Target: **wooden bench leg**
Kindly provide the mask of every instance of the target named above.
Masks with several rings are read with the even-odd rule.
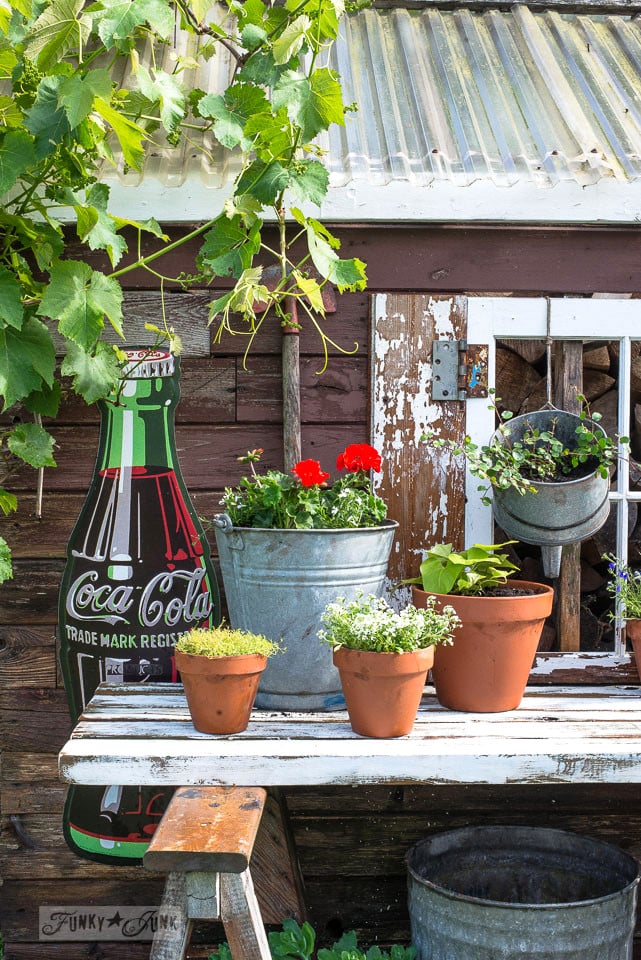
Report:
[[[174,872],[167,875],[163,896],[159,910],[160,920],[165,914],[173,922],[167,926],[160,923],[153,939],[150,955],[150,960],[184,960],[187,950],[191,933],[192,922],[188,919],[186,884],[186,874]]]
[[[260,910],[256,897],[250,871],[248,869],[239,874],[220,874],[220,915],[234,960],[272,960]]]

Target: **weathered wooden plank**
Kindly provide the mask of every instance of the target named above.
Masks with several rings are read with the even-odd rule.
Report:
[[[12,687],[3,689],[0,705],[0,741],[5,752],[18,752],[51,753],[59,749],[69,735],[72,728],[64,691],[60,689],[27,687],[23,689]]]
[[[0,626],[0,688],[14,687],[18,688],[56,686],[56,656],[54,636],[52,630],[35,631],[29,630],[24,627],[10,626]]]
[[[360,433],[364,432],[367,415],[368,362],[365,354],[357,357],[333,357],[324,373],[318,373],[323,364],[319,357],[302,357],[300,362],[301,382],[301,415],[304,423],[323,422],[351,422]],[[237,417],[239,422],[280,422],[282,418],[282,394],[280,361],[275,357],[249,357],[248,370],[238,369]]]
[[[58,594],[63,566],[63,560],[34,560],[18,560],[14,565],[14,578],[4,583],[0,592],[0,624],[10,625],[19,623],[25,627],[38,625],[42,631],[56,622],[56,611]]]
[[[46,947],[46,960],[149,960],[149,943],[145,942],[141,943],[104,942],[99,944],[95,942],[49,942]],[[6,948],[5,955],[7,960],[44,960],[43,944],[40,940],[34,943],[26,942],[5,941]],[[206,957],[206,952],[198,955]]]
[[[231,426],[213,424],[206,428],[199,425],[179,426],[176,431],[176,448],[188,491],[219,489],[227,485],[236,485],[243,471],[236,458],[248,450],[260,447],[264,449],[263,464],[275,467],[282,466],[282,439],[280,426],[276,424],[246,424]],[[87,489],[90,481],[98,442],[98,428],[62,426],[52,430],[57,444],[56,455],[58,469],[45,471],[45,497],[48,491],[61,491],[70,492]],[[347,444],[367,439],[365,425],[358,434],[350,423],[303,425],[303,456],[335,462],[336,457]],[[18,492],[35,490],[35,471],[26,467],[12,477],[12,490]]]
[[[463,402],[431,401],[432,366],[431,355],[433,341],[439,339],[460,339],[466,336],[466,302],[464,298],[435,298],[422,295],[389,295],[376,297],[374,308],[373,385],[374,443],[383,455],[382,474],[374,480],[376,491],[388,504],[388,515],[400,523],[388,570],[391,582],[417,575],[422,553],[428,545],[445,541],[462,547],[464,534],[464,463],[447,449],[440,449],[420,441],[424,430],[431,430],[438,436],[461,441],[465,431],[465,408]]]

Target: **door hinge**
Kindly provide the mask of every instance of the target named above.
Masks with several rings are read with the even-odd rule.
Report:
[[[488,397],[487,373],[488,369],[488,345],[468,344],[466,340],[434,340],[432,347],[432,400],[463,401],[471,398]]]

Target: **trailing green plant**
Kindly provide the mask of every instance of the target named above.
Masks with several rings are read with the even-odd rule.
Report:
[[[459,552],[455,551],[452,544],[438,544],[428,550],[420,567],[420,576],[403,582],[408,584],[415,583],[428,593],[460,595],[483,595],[507,583],[508,579],[518,568],[501,549],[517,541],[510,540],[496,545],[476,545]]]
[[[328,485],[330,474],[322,469],[319,461],[309,459],[301,461],[294,466],[290,474],[277,470],[269,470],[263,474],[257,473],[255,466],[263,453],[262,449],[250,451],[238,461],[250,464],[251,474],[242,478],[238,487],[226,489],[221,503],[234,525],[244,527],[290,529],[308,529],[353,528],[377,526],[386,518],[387,510],[385,502],[371,491],[369,470],[380,471],[381,459],[377,451],[367,444],[350,444],[337,459],[337,469],[345,471],[345,475]]]
[[[180,636],[176,643],[175,649],[187,654],[210,658],[236,656],[255,654],[270,657],[281,651],[279,644],[261,635],[238,629],[233,629],[222,624],[212,628],[196,628]]]
[[[624,564],[615,554],[604,554],[602,558],[608,562],[609,579],[606,584],[606,590],[613,598],[617,608],[612,614],[613,620],[617,613],[626,620],[641,619],[641,571],[631,568],[628,564]]]
[[[10,476],[25,463],[38,469],[55,466],[54,440],[41,421],[56,416],[65,382],[89,404],[107,396],[118,383],[122,355],[105,341],[105,328],[124,339],[122,278],[131,270],[146,270],[154,284],[206,284],[231,276],[234,287],[210,305],[210,320],[217,323],[217,339],[226,331],[247,334],[249,346],[265,323],[292,324],[294,312],[319,332],[327,360],[328,337],[323,328],[322,286],[331,282],[341,291],[365,288],[365,264],[339,256],[339,241],[314,217],[301,211],[324,201],[330,179],[315,138],[335,123],[343,125],[346,111],[338,76],[327,66],[327,53],[336,38],[345,0],[287,0],[278,4],[230,0],[214,5],[207,0],[105,0],[89,5],[80,0],[11,0],[0,8],[0,390],[3,411],[19,403],[23,409],[0,434],[0,452],[8,478],[0,482],[0,511],[7,515],[17,507]],[[223,210],[172,243],[155,220],[133,221],[109,213],[109,186],[99,181],[104,166],[116,163],[116,147],[127,168],[141,171],[147,151],[208,142],[206,135],[239,158],[241,168]],[[198,59],[206,61],[224,50],[234,63],[229,86],[219,94],[193,88],[189,78],[198,61],[178,53],[168,71],[162,70],[162,48],[173,41],[176,30],[199,37]],[[200,236],[202,243],[193,274],[171,278],[158,271],[160,257]],[[10,556],[6,542],[0,538],[0,581],[11,575]],[[271,217],[277,225],[278,242],[270,246],[262,237],[263,222]],[[260,254],[272,259],[276,271],[268,278],[254,260]],[[103,252],[107,266],[98,270],[86,262],[94,251]],[[127,259],[125,229],[134,235],[134,249]],[[145,235],[157,247],[147,255],[141,251]],[[164,197],[159,189],[156,217],[162,217]],[[301,241],[302,252],[292,255],[292,245]]]
[[[423,434],[422,440],[436,447],[448,447],[456,455],[465,455],[471,474],[487,483],[478,488],[483,494],[482,501],[489,504],[491,488],[504,489],[514,488],[521,495],[537,492],[532,481],[551,481],[574,475],[586,476],[593,472],[605,478],[616,463],[619,448],[616,440],[606,435],[600,426],[601,414],[590,414],[585,397],[579,394],[582,405],[573,443],[563,443],[556,433],[558,420],[554,410],[550,410],[549,427],[543,430],[534,425],[528,426],[519,440],[510,435],[509,421],[514,417],[511,411],[498,409],[499,398],[492,397],[490,408],[495,411],[500,422],[496,431],[488,443],[483,445],[475,444],[468,435],[460,443],[439,437],[429,431]],[[628,438],[620,437],[620,443],[628,443]]]
[[[355,931],[346,932],[330,948],[320,948],[315,954],[316,933],[309,923],[305,922],[300,926],[292,918],[284,921],[282,931],[273,931],[268,934],[271,955],[276,960],[315,960],[415,960],[417,951],[413,945],[406,946],[395,944],[384,950],[375,945],[366,949],[359,947]],[[227,943],[223,943],[210,954],[208,960],[232,960],[231,952]]]
[[[325,628],[319,631],[319,637],[334,648],[344,647],[348,649],[373,651],[385,653],[400,653],[413,651],[443,643],[452,643],[452,632],[460,626],[460,620],[452,607],[447,605],[441,610],[435,609],[435,597],[428,598],[425,609],[419,609],[411,605],[397,613],[383,597],[359,595],[351,601],[341,597],[327,606],[320,618]]]

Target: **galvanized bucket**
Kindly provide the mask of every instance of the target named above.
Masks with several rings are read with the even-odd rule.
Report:
[[[638,862],[613,845],[560,830],[524,827],[470,827],[440,834],[418,843],[407,855],[410,922],[413,942],[418,950],[418,960],[613,960],[631,960],[639,867]]]
[[[558,577],[562,546],[589,538],[603,526],[609,514],[609,478],[592,473],[586,476],[559,482],[531,481],[536,491],[522,495],[512,488],[493,491],[493,510],[496,521],[507,535],[524,542],[541,545],[545,575],[553,578]],[[517,417],[504,425],[511,439],[519,440],[529,428],[549,431],[552,420],[556,420],[555,435],[572,450],[576,428],[581,423],[580,416],[565,411],[552,409],[538,411]],[[599,424],[590,424],[596,431],[606,435]],[[503,435],[497,431],[491,442]]]
[[[395,530],[398,525],[395,521],[386,521],[379,527],[325,530],[271,529],[234,527],[226,513],[214,518],[216,538],[227,605],[232,626],[263,634],[274,640],[282,640],[286,652],[271,658],[262,677],[255,705],[260,708],[279,710],[330,710],[344,705],[338,671],[333,665],[331,648],[319,639],[320,617],[327,604],[340,596],[351,599],[358,593],[381,595]]]

